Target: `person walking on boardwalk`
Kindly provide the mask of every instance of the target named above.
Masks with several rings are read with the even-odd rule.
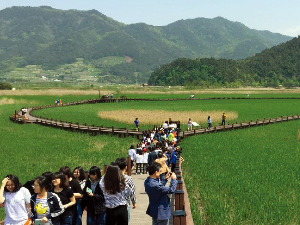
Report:
[[[106,224],[105,219],[106,214],[105,201],[103,192],[100,187],[99,183],[101,178],[101,173],[100,168],[96,166],[92,166],[89,171],[89,179],[86,181],[85,186],[83,192],[83,202],[82,206],[85,206],[87,211],[87,219],[86,224],[89,225],[104,225]]]
[[[130,156],[131,160],[131,167],[133,170],[134,164],[135,159],[136,161],[136,151],[134,147],[134,145],[131,145],[129,150],[128,151],[128,155]]]
[[[227,118],[227,114],[226,116],[225,112],[223,112],[222,117],[222,125],[225,125],[225,121]]]
[[[43,176],[41,176],[34,179],[34,190],[35,194],[31,196],[30,205],[31,203],[31,221],[36,224],[38,219],[44,225],[60,225],[60,215],[64,212],[65,208],[62,204],[61,199],[54,193],[47,191],[49,190],[51,186],[47,177]]]
[[[128,219],[128,223],[130,219],[130,211],[131,207],[130,206],[130,202],[132,202],[132,208],[134,209],[136,208],[136,204],[137,200],[136,199],[136,195],[135,190],[136,190],[134,182],[132,177],[127,175],[126,173],[127,169],[127,162],[126,158],[118,158],[117,160],[116,158],[116,163],[119,167],[125,179],[125,183],[131,190],[131,194],[127,196],[126,197],[127,203]]]
[[[211,127],[211,121],[212,123],[211,118],[212,117],[208,116],[208,121],[207,119],[208,125],[207,129],[210,129]]]
[[[171,211],[170,200],[168,194],[174,193],[176,189],[178,181],[176,179],[176,173],[168,173],[165,178],[165,182],[161,183],[157,180],[160,176],[160,170],[161,164],[154,162],[148,167],[149,177],[144,181],[145,191],[149,198],[149,205],[147,209],[146,213],[152,217],[152,225],[165,225],[169,224],[169,220],[171,217]],[[165,186],[169,177],[171,178],[170,186],[168,187]]]
[[[192,130],[192,123],[191,118],[189,118],[188,123],[188,131]]]
[[[5,211],[5,217],[4,224],[10,225],[14,225],[23,224],[27,221],[30,210],[30,192],[26,188],[22,187],[17,176],[10,174],[5,177],[2,181],[0,192],[0,204],[4,203]]]
[[[139,131],[139,121],[137,117],[134,121],[134,122],[136,126],[136,131]]]
[[[100,187],[103,192],[105,200],[106,212],[106,225],[127,225],[128,223],[127,198],[132,194],[132,189],[126,183],[125,179],[119,167],[114,165],[110,165],[107,169],[106,174],[101,178],[100,183]]]

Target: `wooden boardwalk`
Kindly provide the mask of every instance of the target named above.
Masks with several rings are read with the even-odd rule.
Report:
[[[151,225],[152,221],[151,217],[146,214],[146,212],[148,205],[149,201],[148,196],[145,192],[144,185],[144,180],[149,176],[146,174],[142,174],[140,175],[132,175],[136,188],[137,202],[137,206],[135,210],[131,208],[130,225]]]
[[[110,134],[117,135],[120,137],[133,136],[139,139],[143,137],[143,131],[129,130],[131,129],[123,128],[107,127],[91,125],[62,121],[59,121],[47,118],[36,117],[31,115],[33,108],[28,108],[26,116],[27,118],[23,121],[23,119],[19,120],[28,123],[33,123],[51,127],[58,128],[70,131],[76,131],[81,132],[88,133],[92,135],[105,134]],[[243,122],[212,127],[209,129],[201,127],[190,131],[184,131],[180,132],[179,137],[183,138],[188,136],[192,136],[202,134],[218,132],[227,131],[238,129],[249,128],[255,126],[261,126],[281,122],[283,122],[300,119],[300,115],[292,115],[290,116],[281,117],[245,122]],[[20,118],[22,118],[21,111],[16,112]],[[12,120],[15,120],[14,116],[9,118]]]

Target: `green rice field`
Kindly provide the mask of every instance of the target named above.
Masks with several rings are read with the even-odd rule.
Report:
[[[184,160],[183,167],[183,174],[190,198],[193,216],[195,224],[300,224],[299,208],[300,178],[300,120],[226,132],[202,135],[185,138],[182,143]],[[24,96],[0,96],[0,128],[1,147],[0,152],[2,163],[0,174],[1,179],[8,173],[16,174],[23,183],[49,170],[55,172],[62,166],[67,165],[73,168],[80,165],[87,169],[95,164],[100,167],[113,161],[117,157],[126,156],[129,145],[137,143],[137,139],[129,137],[123,138],[107,135],[94,136],[35,125],[11,123],[8,118],[14,111],[26,106],[54,104],[55,96]],[[128,102],[113,104],[89,104],[66,107],[58,107],[35,111],[35,115],[61,120],[98,125],[135,128],[131,118],[126,122],[106,120],[98,117],[98,111],[105,111],[130,109],[137,110],[141,109],[175,111],[190,111],[199,110],[205,112],[215,110],[236,112],[238,116],[235,120],[228,119],[229,123],[299,114],[300,110],[299,100],[293,99],[229,100],[220,100],[153,102]],[[125,94],[129,97],[150,98],[177,98],[183,95],[167,94],[135,95]],[[97,96],[78,95],[76,96],[60,96],[65,102],[96,98]],[[267,92],[255,95],[258,97],[297,97],[297,94],[279,94],[273,95]],[[239,94],[205,94],[200,97],[244,97]],[[220,123],[221,118],[212,118],[215,126]],[[141,129],[152,128],[141,121]],[[14,103],[5,104],[6,99],[13,99]],[[3,209],[0,213],[0,219],[4,217]],[[165,119],[170,118],[165,114]]]
[[[125,122],[121,123],[117,121],[106,120],[98,117],[98,112],[103,111],[119,110],[122,118],[122,110],[132,109],[137,110],[164,110],[172,112],[173,111],[195,111],[199,110],[208,116],[206,112],[210,112],[216,110],[237,112],[238,118],[233,120],[229,117],[227,122],[231,123],[240,122],[245,122],[258,119],[271,118],[290,115],[296,115],[300,112],[299,99],[238,99],[218,99],[216,100],[193,100],[171,101],[153,101],[123,102],[118,103],[88,104],[74,106],[50,108],[34,111],[34,115],[60,120],[78,122],[82,124],[86,123],[90,125],[94,124],[99,126],[102,125],[108,127],[114,126],[117,127],[125,127],[133,128],[135,127],[133,122],[136,116],[134,115],[128,118]],[[212,118],[213,121],[212,125],[219,125],[221,121],[221,112],[218,118]],[[181,122],[185,127],[189,117],[193,119],[193,113],[186,115],[186,121]],[[143,125],[143,121],[140,121],[140,125],[141,129],[148,129],[154,126]],[[169,116],[168,114],[162,114],[162,120],[168,120]],[[206,123],[200,123],[200,125],[206,126]],[[177,118],[172,118],[173,120],[177,120]]]
[[[210,135],[194,136],[186,139],[182,142],[184,163],[183,164],[184,177],[187,187],[191,204],[193,217],[195,224],[300,224],[300,217],[299,213],[300,203],[299,195],[300,191],[300,143],[299,136],[300,120],[291,122],[276,124],[248,129],[238,130]]]

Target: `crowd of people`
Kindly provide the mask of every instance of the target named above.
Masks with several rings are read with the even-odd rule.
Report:
[[[5,211],[5,224],[48,225],[82,225],[82,211],[87,210],[86,225],[122,225],[129,224],[130,216],[130,210],[137,207],[137,201],[134,183],[132,177],[126,174],[127,168],[127,158],[118,158],[108,166],[106,170],[102,170],[97,166],[93,166],[86,172],[80,165],[72,170],[67,166],[62,167],[56,172],[46,172],[32,180],[28,181],[22,186],[17,176],[10,174],[3,179],[0,190],[0,204],[4,203]],[[149,206],[146,213],[151,216],[154,224],[166,224],[171,216],[169,195],[175,191],[177,183],[174,171],[177,158],[180,157],[181,150],[178,140],[178,134],[180,130],[168,123],[168,126],[154,127],[151,132],[145,132],[142,141],[137,144],[136,148],[132,145],[127,153],[131,158],[131,169],[136,171],[136,174],[149,172],[149,176],[145,181],[145,191],[149,197]],[[169,178],[171,179],[170,186],[166,188],[166,183]]]
[[[76,167],[73,171],[67,166],[61,167],[56,173],[46,172],[32,180],[28,181],[22,186],[17,176],[10,174],[3,179],[0,190],[0,204],[4,203],[5,211],[5,219],[4,224],[22,224],[49,225],[53,224],[58,225],[78,225],[82,224],[82,214],[83,210],[87,210],[87,219],[86,224],[90,225],[121,224],[128,224],[130,200],[134,208],[136,205],[135,187],[132,178],[122,173],[126,170],[127,162],[126,158],[119,158],[108,166],[107,170],[102,176],[100,168],[96,166],[92,166],[89,171],[84,171],[82,167]]]

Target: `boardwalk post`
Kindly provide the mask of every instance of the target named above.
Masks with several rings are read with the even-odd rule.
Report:
[[[180,175],[176,175],[176,177],[178,181],[181,180],[182,176]]]
[[[131,162],[131,158],[129,155],[127,158],[127,175],[130,176],[131,176],[131,167],[132,169]]]
[[[176,190],[183,190],[183,181],[179,180],[177,185]]]
[[[176,210],[178,211],[174,211],[173,214],[173,225],[186,225],[186,212],[183,210]]]
[[[182,190],[176,190],[175,193],[175,210],[184,210],[184,191]]]

